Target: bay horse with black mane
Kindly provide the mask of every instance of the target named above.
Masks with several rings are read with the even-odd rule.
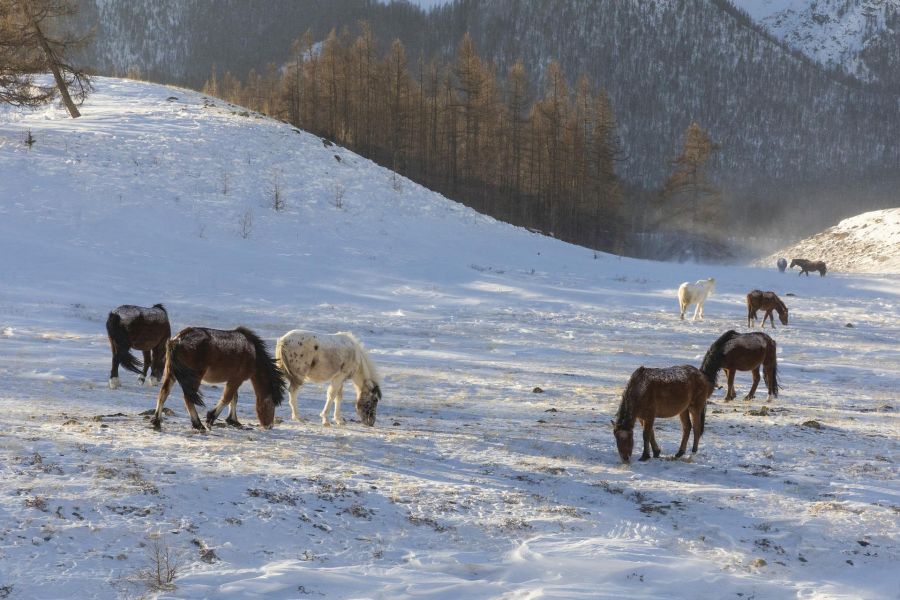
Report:
[[[762,366],[763,376],[767,385],[769,399],[777,398],[779,390],[777,378],[777,347],[775,341],[767,334],[760,332],[740,334],[733,330],[729,330],[713,343],[706,356],[726,371],[728,386],[725,401],[729,401],[735,398],[734,379],[737,371],[753,371],[753,385],[744,400],[753,399],[760,380],[760,366]]]
[[[721,354],[715,343],[706,356],[700,369],[690,365],[677,366],[666,368],[648,368],[641,366],[632,375],[624,391],[616,417],[612,422],[619,455],[624,462],[629,462],[634,446],[633,431],[636,419],[641,422],[643,429],[643,452],[639,461],[649,460],[651,446],[655,459],[660,456],[661,450],[656,441],[653,426],[655,419],[679,416],[682,424],[682,440],[675,459],[684,455],[690,433],[694,432],[691,453],[697,453],[700,438],[704,432],[707,401],[716,387],[716,376],[721,367]]]
[[[791,270],[795,266],[799,266],[801,270],[798,275],[805,273],[809,276],[809,272],[814,271],[818,271],[823,278],[826,274],[826,265],[824,261],[813,261],[805,259],[792,259],[789,267]]]
[[[161,303],[149,308],[132,305],[121,305],[109,313],[106,323],[106,327],[112,353],[112,365],[109,377],[109,389],[117,389],[120,385],[118,370],[120,365],[128,370],[139,374],[139,382],[143,385],[150,368],[150,385],[157,383],[162,376],[166,354],[166,343],[171,335],[171,330],[166,309]],[[143,351],[143,362],[129,352],[132,348]]]
[[[241,327],[229,331],[207,328],[189,327],[182,330],[166,344],[168,349],[163,382],[158,396],[156,410],[150,422],[155,429],[160,430],[163,406],[176,380],[181,386],[193,429],[205,430],[195,407],[204,405],[200,387],[201,382],[226,384],[218,404],[206,414],[206,426],[210,429],[226,404],[231,408],[226,421],[229,425],[240,427],[236,411],[239,386],[249,378],[256,394],[256,410],[260,426],[269,429],[274,421],[275,407],[281,404],[284,396],[285,382],[265,343],[251,330]]]
[[[748,327],[752,327],[755,323],[757,318],[757,311],[761,309],[765,311],[760,327],[764,327],[767,319],[769,319],[774,330],[775,327],[772,312],[776,310],[783,325],[788,325],[788,309],[782,300],[772,291],[763,291],[756,289],[748,293],[746,297],[748,312]]]

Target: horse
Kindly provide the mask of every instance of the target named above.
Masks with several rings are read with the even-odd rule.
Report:
[[[166,342],[172,334],[166,308],[161,304],[156,304],[149,308],[132,305],[121,305],[109,313],[106,323],[106,327],[112,354],[112,364],[108,384],[110,389],[120,388],[118,369],[120,365],[128,370],[139,374],[139,383],[144,385],[149,368],[150,374],[149,384],[154,385],[159,381],[162,374],[166,355]],[[143,362],[129,352],[131,348],[143,351]]]
[[[800,267],[801,271],[797,274],[799,275],[806,273],[808,277],[810,271],[818,271],[821,277],[825,276],[827,269],[824,261],[812,261],[804,259],[792,259],[789,268],[793,269],[795,265]]]
[[[690,304],[697,304],[692,321],[696,319],[698,315],[703,319],[703,305],[707,297],[713,294],[715,287],[715,278],[711,278],[704,280],[699,280],[694,284],[687,282],[682,283],[678,290],[678,298],[681,312],[680,317],[683,321],[685,311]]]
[[[788,325],[788,310],[786,306],[774,292],[770,291],[764,292],[754,288],[746,297],[748,312],[748,327],[752,327],[756,320],[757,316],[757,311],[762,308],[765,312],[761,325],[764,328],[767,317],[770,321],[773,329],[775,328],[772,312],[776,310],[783,325]]]
[[[767,385],[769,399],[777,398],[779,390],[777,378],[777,347],[775,341],[765,333],[755,332],[740,334],[730,329],[714,342],[707,354],[716,363],[720,364],[727,374],[728,386],[725,402],[735,399],[734,380],[736,371],[753,371],[753,385],[744,400],[753,399],[760,380],[760,364],[763,368],[763,376]]]
[[[319,383],[328,382],[325,405],[320,415],[322,426],[329,426],[327,415],[330,405],[334,403],[333,422],[343,426],[346,422],[341,413],[342,390],[345,380],[350,379],[357,391],[356,410],[361,422],[368,426],[374,426],[377,405],[382,397],[379,374],[363,346],[352,333],[342,332],[331,335],[293,329],[277,340],[275,353],[276,359],[289,384],[289,400],[293,420],[301,420],[297,410],[297,395],[302,384],[307,381]]]
[[[661,450],[656,441],[653,426],[655,418],[670,418],[679,415],[682,425],[682,440],[675,459],[684,455],[691,429],[694,433],[691,453],[697,453],[700,438],[705,430],[706,403],[716,386],[716,375],[720,367],[714,363],[704,364],[700,370],[690,364],[665,368],[649,368],[642,366],[633,372],[626,387],[615,419],[611,421],[619,455],[623,462],[629,462],[634,446],[633,431],[636,419],[641,422],[643,429],[643,452],[640,461],[649,460],[651,446],[654,459],[660,456]]]
[[[780,257],[777,261],[777,267],[779,271],[779,272],[784,273],[787,267],[787,261],[784,257]]]
[[[285,382],[274,360],[269,354],[265,343],[251,330],[241,327],[229,331],[188,326],[167,342],[167,355],[164,374],[151,424],[155,430],[161,429],[161,416],[164,404],[176,380],[181,386],[193,429],[202,431],[211,427],[227,403],[231,409],[225,423],[237,427],[242,426],[237,417],[238,387],[249,378],[256,394],[256,411],[260,425],[266,429],[272,428],[276,408],[283,401]],[[201,422],[195,407],[204,405],[200,387],[201,382],[226,384],[219,402],[206,414],[206,429]]]

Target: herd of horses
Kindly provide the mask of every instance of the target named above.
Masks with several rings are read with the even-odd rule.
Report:
[[[374,426],[377,406],[382,397],[379,373],[359,340],[351,333],[324,334],[301,330],[292,330],[277,340],[273,357],[261,337],[245,327],[227,330],[188,326],[172,337],[167,309],[161,303],[148,308],[124,304],[110,312],[106,324],[112,355],[109,385],[112,390],[120,386],[118,370],[120,366],[139,375],[139,383],[161,384],[150,425],[160,430],[164,405],[176,381],[180,385],[193,429],[204,431],[211,428],[227,404],[229,408],[226,424],[241,428],[237,415],[238,388],[249,379],[256,395],[256,414],[262,428],[273,427],[276,407],[282,403],[287,390],[293,420],[300,420],[296,395],[305,382],[328,383],[325,406],[319,415],[322,425],[329,426],[328,411],[333,404],[332,422],[345,425],[341,410],[343,385],[349,379],[356,390],[356,414],[364,425]],[[693,430],[692,454],[696,452],[704,430],[707,401],[717,387],[718,373],[724,369],[727,379],[726,402],[735,399],[734,378],[737,371],[752,371],[753,383],[744,400],[753,400],[762,374],[770,398],[778,397],[776,342],[764,332],[739,333],[731,329],[712,342],[699,368],[689,365],[660,368],[639,367],[630,377],[612,425],[619,455],[624,462],[630,461],[634,444],[633,430],[637,421],[643,426],[643,449],[641,462],[661,454],[653,429],[655,419],[680,417],[683,437],[675,458],[683,456]],[[763,310],[762,328],[768,319],[774,330],[773,310],[783,325],[788,325],[788,308],[774,292],[754,289],[746,295],[748,328],[755,324],[758,311]],[[682,321],[689,305],[696,304],[694,319],[703,318],[703,303],[715,290],[715,278],[682,283],[677,292]],[[200,383],[225,384],[220,398],[202,422],[196,408],[204,405]],[[800,265],[801,273],[816,269],[824,276],[825,263],[794,258],[790,266]],[[131,349],[143,351],[143,361],[132,355]],[[780,258],[776,265],[784,273],[786,259]]]
[[[744,400],[753,400],[761,378],[760,370],[767,386],[769,399],[777,398],[779,389],[777,377],[777,344],[770,336],[762,332],[739,333],[730,329],[716,339],[709,348],[699,368],[689,365],[661,368],[639,367],[631,376],[624,390],[616,418],[611,421],[619,455],[624,462],[629,462],[633,451],[635,422],[640,422],[643,430],[643,452],[639,460],[643,461],[660,456],[660,448],[656,441],[653,425],[656,418],[680,417],[683,437],[675,458],[684,456],[690,435],[693,430],[692,454],[697,451],[704,428],[707,401],[717,387],[717,374],[724,369],[727,379],[726,403],[735,398],[734,378],[737,371],[752,371],[753,382]],[[777,312],[782,325],[788,325],[789,311],[783,301],[773,292],[754,289],[746,295],[747,327],[754,327],[759,309],[764,311],[761,327],[765,327],[766,319],[775,328],[773,312]],[[683,282],[678,290],[680,317],[683,321],[687,307],[696,304],[693,320],[703,319],[703,303],[715,290],[716,279],[710,278],[693,283]],[[826,266],[824,262],[793,258],[789,267],[799,266],[802,274],[814,270],[825,276]],[[788,267],[786,259],[779,258],[776,264],[781,273]]]
[[[320,414],[322,424],[328,426],[327,410],[334,403],[333,422],[344,425],[341,409],[343,384],[349,379],[357,390],[356,409],[361,422],[369,426],[374,425],[377,405],[381,399],[380,380],[377,370],[360,342],[351,333],[323,334],[299,330],[290,331],[277,340],[274,358],[269,352],[266,344],[256,333],[244,327],[228,330],[188,326],[172,338],[167,311],[161,303],[149,308],[131,305],[120,306],[109,313],[106,326],[112,353],[112,365],[109,378],[110,389],[119,388],[118,366],[139,374],[139,380],[143,385],[150,364],[150,385],[161,382],[151,426],[160,430],[164,405],[175,382],[180,385],[193,428],[202,431],[212,427],[225,406],[229,406],[227,425],[241,427],[237,414],[238,388],[249,379],[255,392],[257,417],[262,428],[272,428],[276,407],[282,403],[288,387],[293,420],[300,420],[295,399],[300,387],[306,381],[329,382],[325,407]],[[215,406],[207,412],[204,426],[196,409],[204,404],[200,383],[224,384],[223,394]],[[130,353],[131,348],[143,351],[143,362]]]

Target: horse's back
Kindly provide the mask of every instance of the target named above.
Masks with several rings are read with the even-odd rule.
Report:
[[[326,334],[305,330],[296,329],[287,333],[278,340],[276,353],[283,366],[284,370],[291,378],[319,382],[330,380],[340,374],[349,374],[351,366],[355,367],[355,348],[358,343],[352,335],[347,333]]]
[[[635,415],[640,416],[644,413],[651,411],[655,417],[668,418],[678,415],[696,398],[698,386],[706,386],[704,376],[700,370],[690,364],[664,368],[645,368],[643,374],[644,403],[642,407],[636,407]]]

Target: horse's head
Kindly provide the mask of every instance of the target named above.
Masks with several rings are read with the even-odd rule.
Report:
[[[630,458],[633,451],[634,440],[633,439],[633,430],[617,427],[615,421],[611,421],[617,446],[618,452],[623,462],[630,463]]]
[[[275,411],[275,405],[271,397],[267,396],[261,399],[258,396],[256,404],[256,411],[260,425],[265,429],[270,429],[274,423]]]
[[[795,266],[799,265],[799,262],[797,262],[801,259],[792,259],[788,268],[792,268]]]
[[[778,311],[779,319],[783,325],[788,325],[788,309],[785,305]]]
[[[375,422],[377,403],[381,400],[382,394],[378,384],[370,380],[366,380],[362,388],[359,393],[356,404],[357,415],[364,424],[368,426],[373,426]]]

